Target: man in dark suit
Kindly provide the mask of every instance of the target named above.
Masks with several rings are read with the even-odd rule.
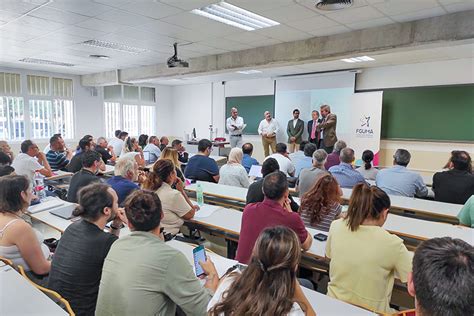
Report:
[[[317,110],[313,110],[311,114],[312,118],[312,120],[308,121],[307,127],[308,135],[308,141],[311,143],[315,144],[318,148],[320,136],[319,125],[320,122],[319,117],[319,113]]]
[[[336,134],[337,116],[331,112],[329,105],[321,105],[320,109],[321,115],[323,118],[321,122],[317,128],[322,131],[319,140],[319,144],[318,148],[323,148],[327,153],[331,153],[333,151],[334,145],[338,139],[337,138]]]
[[[300,118],[299,120],[300,111],[296,108],[293,112],[293,119],[288,121],[287,128],[288,141],[288,145],[289,153],[293,153],[294,151],[298,151],[299,145],[300,144],[302,140],[302,136],[304,129],[304,123]]]

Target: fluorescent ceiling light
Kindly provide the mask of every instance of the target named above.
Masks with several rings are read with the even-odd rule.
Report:
[[[279,25],[280,23],[246,10],[223,1],[216,4],[209,5],[201,8],[192,10],[191,13],[192,13],[206,17],[210,19],[236,27],[249,31]]]
[[[22,62],[38,64],[49,65],[51,65],[68,67],[72,67],[75,65],[73,64],[67,63],[41,59],[31,58],[25,58],[18,61]]]
[[[368,56],[359,56],[361,57],[356,57],[341,59],[339,60],[341,61],[349,63],[354,63],[368,61],[374,61],[375,59]]]
[[[262,73],[262,71],[256,70],[245,70],[243,71],[238,71],[235,73],[243,74],[247,74],[245,75],[252,74]]]
[[[82,43],[84,45],[109,49],[113,50],[118,51],[126,52],[135,54],[147,52],[150,50],[135,47],[123,44],[111,42],[100,40],[89,40]]]

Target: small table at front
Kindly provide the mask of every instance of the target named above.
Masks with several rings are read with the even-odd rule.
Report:
[[[16,271],[12,267],[5,265],[0,268],[0,315],[38,315],[59,316],[68,315],[68,313],[50,299]]]

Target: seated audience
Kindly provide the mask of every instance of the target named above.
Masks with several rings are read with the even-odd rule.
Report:
[[[354,170],[352,164],[355,160],[354,153],[353,149],[347,147],[342,149],[340,155],[340,164],[332,167],[328,170],[335,178],[342,188],[351,188],[359,183],[366,183],[364,178],[358,171]]]
[[[472,162],[469,154],[465,151],[453,151],[450,161],[449,167],[449,171],[438,172],[434,174],[432,188],[434,192],[436,201],[459,204],[464,204],[474,193],[474,174],[470,172]]]
[[[459,220],[461,225],[468,226],[474,228],[474,196],[473,194],[466,202],[462,208],[457,216]]]
[[[114,151],[113,146],[109,145],[107,141],[104,137],[99,137],[97,140],[97,144],[95,147],[95,151],[96,151],[100,154],[101,154],[102,159],[105,164],[109,161],[111,162],[115,162],[117,157]]]
[[[45,147],[44,146],[43,153],[46,155],[51,149],[49,141]],[[58,137],[62,139],[62,134],[60,133],[56,133],[58,134],[53,134],[53,137]]]
[[[173,164],[176,170],[177,176],[180,180],[184,182],[185,180],[184,176],[181,170],[181,164],[179,160],[179,155],[177,151],[174,148],[170,147],[166,147],[161,154],[160,159],[166,159],[170,160]]]
[[[290,176],[294,176],[295,172],[295,167],[291,160],[288,158],[287,145],[284,143],[278,143],[276,146],[276,152],[266,157],[265,159],[272,158],[276,159],[279,165],[280,171],[284,173],[287,177]]]
[[[301,170],[312,167],[312,159],[313,153],[317,150],[317,146],[316,145],[312,143],[308,143],[304,148],[303,153],[304,153],[304,157],[303,158],[298,160],[295,164],[295,162],[292,163],[295,165],[295,177],[299,177]]]
[[[362,161],[364,162],[364,166],[362,166],[356,169],[357,171],[361,173],[365,180],[375,180],[378,170],[372,166],[372,162],[374,158],[374,153],[370,150],[365,150],[362,155]]]
[[[253,249],[249,264],[242,272],[238,271],[230,274],[221,281],[218,288],[208,306],[209,316],[228,315],[317,315],[304,294],[296,276],[301,256],[301,244],[295,232],[285,226],[278,226],[265,229],[259,236]]]
[[[67,170],[70,172],[75,173],[82,169],[82,159],[85,152],[92,150],[92,143],[91,139],[86,138],[82,138],[79,142],[78,149],[79,147],[78,151],[71,160],[68,166],[67,165]]]
[[[380,313],[393,313],[390,304],[395,275],[403,282],[407,282],[407,276],[411,269],[411,262],[412,256],[403,243],[402,239],[387,232],[383,227],[388,215],[390,200],[387,194],[377,187],[364,184],[357,184],[353,189],[346,218],[333,221],[330,228],[326,248],[326,255],[330,260],[330,281],[328,285],[328,295],[337,299],[358,305],[364,306]]]
[[[115,133],[115,137],[109,140],[109,145],[112,146],[114,153],[118,156],[116,157],[120,156],[121,153],[123,148],[124,142],[124,140],[128,137],[128,133],[124,131],[118,130],[116,130]]]
[[[297,191],[299,192],[299,196],[302,196],[312,188],[319,178],[327,174],[329,174],[324,167],[324,164],[328,155],[324,149],[317,149],[313,154],[312,161],[313,165],[312,168],[307,168],[302,170],[299,176],[297,184]]]
[[[45,275],[49,273],[51,264],[48,260],[50,253],[48,247],[44,244],[42,235],[21,217],[27,210],[33,197],[28,180],[25,176],[13,175],[0,177],[0,256],[12,261],[15,266],[22,265],[31,277],[36,281],[35,275]]]
[[[138,143],[140,147],[144,150],[144,149],[146,146],[148,142],[148,135],[144,134],[140,134],[142,135],[139,135],[138,139]]]
[[[280,171],[276,171],[264,177],[263,186],[263,191],[265,198],[263,202],[248,204],[244,209],[242,219],[240,235],[236,257],[240,263],[247,264],[250,259],[252,250],[258,237],[263,230],[267,228],[281,225],[286,226],[294,230],[300,240],[302,249],[306,251],[310,248],[313,238],[306,229],[299,215],[293,212],[290,206],[288,183],[285,174]]]
[[[174,139],[172,143],[172,148],[178,151],[178,160],[182,163],[187,163],[189,155],[188,154],[185,150],[185,148],[182,144],[182,141],[178,139]]]
[[[304,154],[304,149],[306,145],[306,144],[310,143],[307,141],[302,141],[299,145],[299,150],[289,154],[289,158],[292,162],[294,165],[298,164],[299,160],[304,159],[305,155]]]
[[[0,166],[10,166],[12,162],[11,156],[6,153],[2,151],[0,151]]]
[[[145,151],[149,152],[150,157],[149,161],[146,162],[150,164],[153,163],[159,159],[162,152],[159,147],[160,145],[159,140],[157,136],[152,136],[149,138],[149,142],[143,149],[143,151]]]
[[[30,184],[31,189],[33,186],[33,180],[36,172],[38,172],[45,177],[49,177],[53,175],[51,168],[46,157],[44,153],[40,151],[37,145],[30,140],[26,140],[21,143],[21,153],[16,156],[11,165],[15,170],[16,175],[22,175],[26,176]]]
[[[413,269],[408,278],[408,292],[415,298],[416,316],[441,316],[474,315],[474,276],[474,247],[459,239],[454,239],[447,237],[442,238],[435,238],[425,241],[417,247],[413,260]]]
[[[273,158],[269,158],[264,161],[261,170],[262,174],[262,178],[254,182],[249,186],[246,197],[246,204],[254,203],[259,202],[263,202],[265,198],[262,188],[263,186],[264,179],[267,175],[279,170],[279,166],[277,161]],[[296,203],[291,195],[289,195],[290,202],[290,206],[293,212],[297,212],[300,206]]]
[[[328,154],[327,160],[324,166],[327,171],[330,167],[335,166],[340,164],[340,154],[342,150],[343,149],[347,147],[346,142],[342,140],[339,140],[335,143],[334,148],[332,153]]]
[[[124,156],[129,157],[134,157],[139,167],[145,167],[145,161],[143,156],[143,152],[141,148],[138,144],[138,142],[136,138],[132,137],[127,137],[124,142],[122,149],[122,153],[121,153],[120,157]]]
[[[69,302],[76,315],[94,315],[102,270],[102,266],[111,246],[118,238],[122,224],[123,216],[118,208],[118,197],[114,190],[105,184],[97,183],[86,186],[79,191],[79,205],[72,214],[83,218],[69,225],[62,235],[52,261],[50,275],[48,281],[48,288],[57,292]],[[110,233],[104,231],[107,223],[113,219],[110,228]]]
[[[407,150],[398,148],[393,157],[394,161],[393,162],[394,166],[390,168],[380,170],[377,174],[376,179],[376,185],[390,195],[394,195],[412,197],[416,196],[419,197],[424,197],[428,195],[428,190],[421,176],[414,172],[410,171],[406,168],[410,162],[411,156]]]
[[[250,170],[252,165],[259,165],[258,161],[254,158],[252,157],[253,149],[253,145],[250,143],[245,143],[242,147],[243,156],[242,160],[242,164],[248,174]]]
[[[328,232],[331,224],[334,220],[340,217],[342,209],[340,202],[342,194],[342,192],[335,178],[332,175],[328,174],[319,178],[312,188],[301,197],[301,206],[299,211],[305,226]]]
[[[0,140],[0,152],[1,152],[7,155],[10,159],[10,161],[13,161],[15,157],[15,156],[10,146],[7,141],[3,140]]]
[[[148,190],[155,191],[161,201],[161,205],[163,210],[163,217],[161,221],[162,226],[166,232],[174,235],[178,233],[185,220],[193,218],[195,211],[200,208],[191,206],[180,191],[183,187],[182,182],[177,178],[176,169],[172,162],[166,158],[162,160],[159,160],[155,163],[144,184],[143,188]],[[176,190],[172,188],[172,185],[180,183],[180,188]]]
[[[168,146],[169,142],[169,141],[168,137],[164,136],[160,138],[160,150],[162,151]]]
[[[127,198],[125,205],[125,210],[131,234],[116,241],[106,257],[103,268],[96,310],[96,315],[175,315],[177,305],[185,315],[205,315],[207,305],[218,285],[219,279],[213,263],[209,260],[200,263],[206,275],[204,286],[196,276],[190,264],[182,252],[166,244],[160,230],[160,221],[163,215],[160,200],[155,193],[144,191],[136,191]]]
[[[228,160],[226,164],[221,167],[219,173],[220,175],[219,184],[227,185],[245,188],[248,188],[250,184],[249,182],[248,175],[245,169],[241,164],[243,155],[242,149],[238,148],[232,148],[229,154]]]
[[[81,188],[95,182],[100,182],[100,180],[96,175],[99,169],[99,166],[101,162],[101,158],[99,153],[90,150],[83,154],[82,165],[82,169],[73,175],[71,179],[70,184],[67,195],[67,200],[70,202],[77,203],[78,199],[77,194]]]
[[[190,158],[184,172],[186,178],[198,181],[204,181],[217,183],[219,180],[219,169],[215,160],[209,157],[212,150],[212,142],[206,139],[201,139],[198,144],[198,153]]]
[[[50,149],[46,155],[47,160],[52,170],[65,170],[71,159],[73,154],[71,150],[65,148],[65,144],[63,138],[56,134],[50,138]]]
[[[0,177],[6,176],[12,174],[16,174],[14,168],[8,165],[1,165],[0,168]]]
[[[126,198],[129,194],[135,190],[139,189],[139,186],[134,182],[137,182],[139,174],[138,165],[135,160],[129,158],[123,157],[118,159],[115,165],[114,172],[114,176],[106,181],[118,195],[118,203],[121,207]]]

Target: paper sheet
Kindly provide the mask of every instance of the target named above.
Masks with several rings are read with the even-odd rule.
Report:
[[[220,208],[222,207],[218,206],[210,205],[204,204],[206,205],[201,206],[199,211],[196,212],[194,216],[194,218],[205,218],[211,216],[214,212]],[[197,203],[193,201],[193,205],[197,205]]]

